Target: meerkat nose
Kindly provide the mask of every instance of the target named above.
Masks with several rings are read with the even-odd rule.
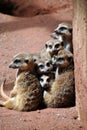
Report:
[[[9,68],[14,68],[14,69],[18,68],[18,67],[11,63],[9,66]]]
[[[9,68],[12,68],[12,64],[9,64]]]

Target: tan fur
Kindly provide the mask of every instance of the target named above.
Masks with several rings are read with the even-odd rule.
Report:
[[[13,90],[11,91],[9,99],[5,101],[0,101],[0,105],[10,109],[14,109],[20,111],[24,111],[33,110],[37,109],[42,100],[42,90],[39,82],[35,74],[34,73],[34,62],[31,56],[31,55],[25,53],[21,53],[17,55],[13,58],[13,62],[12,64],[11,62],[10,67],[14,67],[15,60],[14,59],[18,59],[19,57],[21,63],[20,68],[18,65],[19,71],[19,72],[16,78],[15,85],[13,88]],[[24,61],[25,61],[26,57],[28,61],[29,59],[29,62],[25,65]]]
[[[73,63],[67,64],[67,66],[64,62],[63,64],[65,64],[65,68],[64,65],[60,64],[62,65],[58,65],[58,73],[56,78],[55,81],[54,80],[50,87],[50,91],[46,91],[48,92],[46,93],[44,98],[44,102],[47,107],[67,107],[75,105],[75,89],[74,76]],[[63,56],[66,60],[64,61],[68,60],[68,59],[69,55],[71,57],[73,57],[71,53],[68,50],[68,52],[65,50],[63,50],[58,53],[59,54],[58,57]],[[68,63],[70,61],[67,61],[67,62]]]

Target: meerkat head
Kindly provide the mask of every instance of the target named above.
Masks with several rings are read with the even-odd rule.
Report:
[[[56,55],[55,58],[56,63],[55,61],[56,65],[57,66],[61,68],[65,68],[72,64],[73,64],[73,54],[71,52],[64,49],[62,50],[60,50],[57,57]]]
[[[37,64],[36,67],[37,73],[42,74],[42,73],[46,73],[50,72],[53,68],[53,66],[51,60],[48,59],[44,60],[40,59],[36,64]]]
[[[72,36],[72,26],[70,24],[66,23],[60,23],[56,29],[53,31],[57,34],[60,34],[66,36]]]
[[[59,52],[58,51],[63,49],[63,40],[61,36],[59,39],[54,39],[47,41],[45,45],[46,49],[47,52],[50,53],[51,56],[55,55]]]
[[[34,65],[33,61],[34,62],[31,55],[27,53],[20,53],[14,56],[12,61],[9,66],[9,68],[18,69],[23,70],[21,71],[27,70],[31,70],[29,69],[33,68],[33,63]]]
[[[44,89],[45,90],[51,89],[49,88],[51,87],[53,82],[55,78],[55,74],[45,75],[45,74],[41,76],[39,80],[40,80],[40,83],[41,85]]]
[[[50,84],[50,80],[51,80],[49,76],[45,75],[42,75],[40,78],[40,82],[41,86],[45,89],[49,88]]]

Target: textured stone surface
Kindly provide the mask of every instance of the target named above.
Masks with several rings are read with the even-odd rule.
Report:
[[[74,46],[74,50],[75,64],[75,73],[76,85],[76,89],[77,105],[78,113],[81,118],[81,120],[82,120],[85,127],[85,130],[87,129],[87,103],[86,105],[87,97],[87,1],[85,0],[81,1],[77,0],[75,1],[74,10],[74,24],[73,22],[74,27],[73,36],[74,38],[73,42]]]
[[[28,17],[29,16],[35,16],[39,14],[48,14],[50,13],[59,11],[63,9],[64,10],[66,10],[69,5],[70,10],[72,7],[72,0],[62,0],[64,1],[60,0],[20,0],[22,1],[18,0],[3,0],[3,3],[2,0],[0,0],[0,11],[2,12],[12,14],[10,15],[24,16]]]

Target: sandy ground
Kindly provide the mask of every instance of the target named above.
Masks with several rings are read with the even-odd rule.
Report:
[[[7,80],[5,90],[5,91],[8,95],[11,89],[12,89],[13,83],[15,76],[16,71],[12,69],[9,69],[8,66],[11,61],[13,55],[20,52],[28,52],[32,53],[40,51],[44,46],[45,42],[51,38],[50,35],[60,22],[66,21],[71,23],[73,17],[72,8],[71,6],[63,9],[61,9],[56,12],[50,14],[38,15],[34,17],[30,17],[22,18],[10,16],[4,14],[0,14],[0,74],[0,84],[5,76]],[[56,108],[54,109],[50,108],[29,112],[18,112],[13,110],[9,110],[5,108],[1,107],[0,108],[0,130],[83,130],[83,127],[81,122],[76,119],[77,116],[76,107],[69,108],[63,109]]]

